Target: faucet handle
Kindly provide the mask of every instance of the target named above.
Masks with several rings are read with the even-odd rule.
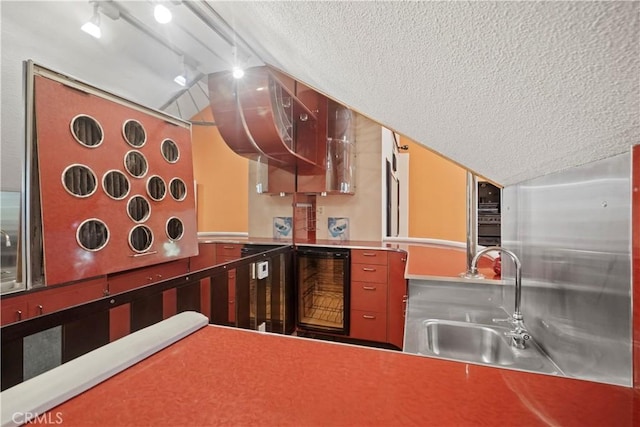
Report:
[[[512,346],[518,349],[526,349],[525,342],[531,339],[531,335],[524,329],[520,328],[517,328],[509,332],[505,332],[505,336],[510,337]]]

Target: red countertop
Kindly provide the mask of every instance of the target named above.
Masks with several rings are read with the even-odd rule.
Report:
[[[341,247],[355,249],[370,249],[404,251],[408,252],[408,262],[405,277],[412,279],[459,280],[459,274],[466,272],[466,249],[451,245],[441,244],[411,244],[374,241],[362,241],[350,240],[346,241],[317,239],[312,242],[297,242],[296,246]],[[267,238],[247,238],[231,239],[200,237],[200,243],[206,243],[227,242],[261,244],[292,244],[291,241],[278,240]],[[498,279],[501,278],[493,273],[493,259],[483,255],[479,263],[479,272],[483,274],[486,279]]]
[[[519,425],[606,426],[631,426],[640,424],[640,391],[623,387],[434,359],[383,350],[213,326],[208,326],[52,410],[49,416],[62,418],[64,426],[110,425],[115,426],[162,425],[205,426],[209,425],[382,426],[428,425],[439,426]]]

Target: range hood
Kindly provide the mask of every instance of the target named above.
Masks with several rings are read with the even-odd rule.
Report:
[[[208,79],[211,108],[220,133],[227,145],[238,154],[251,159],[268,159],[270,165],[286,168],[295,166],[299,170],[308,173],[318,173],[325,169],[327,124],[327,98],[290,78],[274,71],[264,66],[248,69],[242,79],[234,79],[229,71],[210,74]]]

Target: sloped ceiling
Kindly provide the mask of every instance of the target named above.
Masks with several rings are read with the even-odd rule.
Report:
[[[409,137],[500,184],[507,185],[624,152],[640,141],[640,44],[639,3],[633,2],[232,2],[208,2],[257,53],[261,59],[394,130]]]

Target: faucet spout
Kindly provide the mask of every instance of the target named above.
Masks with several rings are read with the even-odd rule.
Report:
[[[513,325],[514,330],[509,335],[513,340],[514,346],[518,348],[524,348],[524,341],[528,340],[530,336],[525,329],[523,321],[523,316],[521,310],[521,302],[522,280],[521,263],[517,256],[511,250],[496,246],[490,246],[478,251],[472,260],[470,272],[473,274],[478,274],[477,264],[481,256],[490,251],[498,251],[507,255],[511,258],[515,266],[515,305],[514,312],[510,321]]]
[[[0,230],[0,234],[4,235],[5,239],[5,246],[7,247],[11,247],[11,242],[10,237],[8,233],[1,229]]]

